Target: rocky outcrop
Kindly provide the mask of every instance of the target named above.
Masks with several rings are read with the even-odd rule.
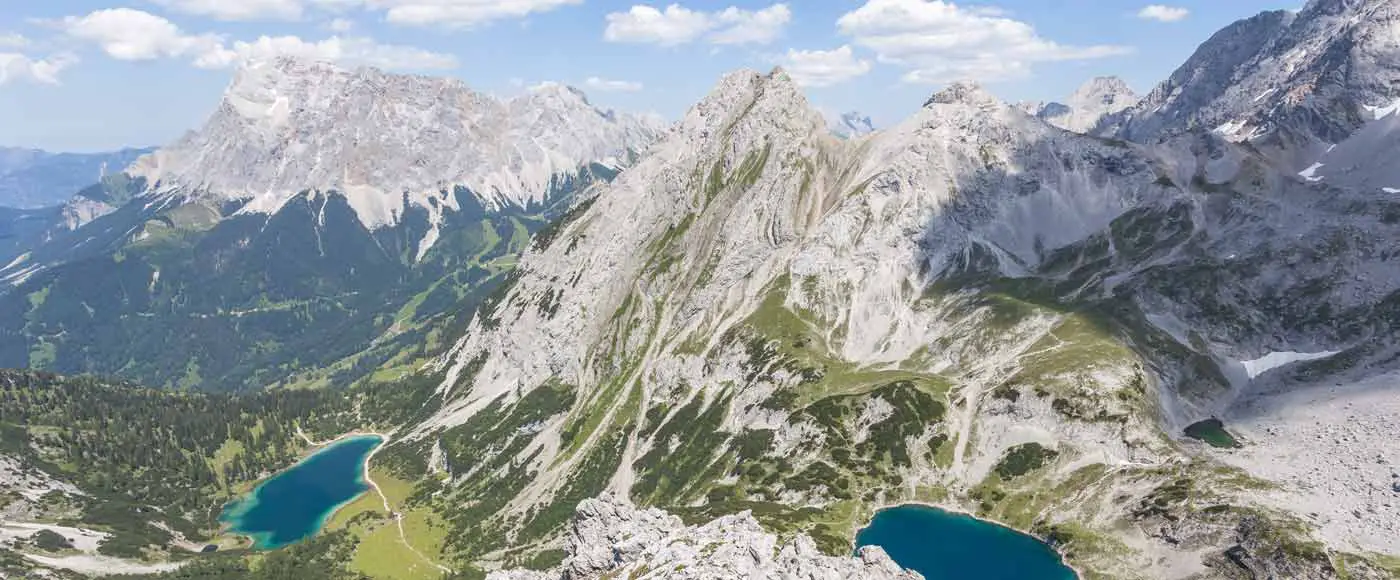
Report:
[[[493,572],[487,580],[594,580],[604,578],[629,578],[654,580],[685,579],[854,580],[922,580],[922,575],[901,568],[879,547],[864,547],[856,557],[834,557],[821,554],[810,537],[801,535],[785,540],[765,531],[749,512],[726,516],[700,526],[688,527],[677,517],[656,509],[641,509],[612,495],[581,502],[567,535],[565,547],[568,556],[559,569],[543,572],[518,570]]]

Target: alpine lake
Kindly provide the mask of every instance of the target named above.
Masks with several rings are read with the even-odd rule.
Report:
[[[219,519],[233,533],[251,538],[255,549],[274,550],[316,535],[338,508],[353,501],[370,488],[364,473],[364,465],[370,454],[385,441],[379,435],[360,435],[348,437],[335,441],[261,483],[249,494],[226,505]]]
[[[974,578],[981,580],[1075,580],[1077,575],[1051,546],[1034,537],[1003,526],[964,515],[921,505],[910,504],[885,509],[876,513],[869,525],[858,532],[856,539],[857,549],[869,545],[881,546],[901,567],[919,572],[927,580],[960,580]]]
[[[921,573],[928,580],[949,580],[971,578],[986,580],[1076,580],[1077,576],[1051,546],[1030,535],[972,517],[927,506],[910,504],[880,510],[856,536],[856,548],[871,545],[881,546],[899,565]],[[377,434],[346,437],[328,445],[258,485],[249,494],[226,505],[220,519],[232,533],[252,538],[254,549],[272,550],[313,537],[339,508],[355,500],[370,488],[363,472],[366,459],[385,440]]]

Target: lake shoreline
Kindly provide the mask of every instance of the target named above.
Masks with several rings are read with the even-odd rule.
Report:
[[[1062,565],[1073,572],[1077,580],[1083,580],[1089,576],[1069,559],[1065,553],[1028,530],[1021,530],[1016,527],[994,519],[981,517],[959,506],[919,500],[909,500],[892,503],[884,503],[876,504],[865,524],[856,528],[851,537],[851,545],[856,547],[860,533],[870,527],[879,512],[910,506],[924,507],[970,518],[979,522],[990,524],[1034,539],[1047,547],[1057,555]]]
[[[236,519],[258,505],[263,487],[277,478],[303,465],[308,461],[340,444],[360,439],[375,439],[376,443],[360,462],[354,483],[364,486],[364,490],[332,506],[317,522],[313,533],[300,541],[319,535],[340,510],[357,501],[368,492],[378,490],[378,485],[370,478],[369,462],[376,453],[387,445],[390,440],[389,434],[359,430],[349,432],[325,441],[314,441],[298,428],[297,435],[307,443],[307,447],[295,462],[255,482],[248,492],[225,503],[223,507],[224,513],[219,516],[220,526],[219,535],[238,537],[241,549],[260,550],[269,550],[265,536],[273,532],[250,533],[235,531]]]

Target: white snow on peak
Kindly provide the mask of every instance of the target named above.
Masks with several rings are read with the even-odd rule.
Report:
[[[572,173],[588,163],[628,158],[629,154],[645,150],[664,129],[656,119],[596,109],[579,90],[549,82],[513,99],[500,99],[474,91],[458,80],[386,73],[373,68],[345,69],[323,62],[281,58],[249,63],[238,70],[218,109],[201,129],[136,162],[127,172],[144,177],[159,191],[246,201],[242,212],[275,212],[290,198],[304,191],[336,191],[344,194],[361,221],[370,229],[398,223],[406,198],[409,204],[427,208],[435,221],[444,207],[457,209],[453,186],[465,186],[494,208],[543,201],[556,174]]]
[[[1383,192],[1391,194],[1400,194],[1400,188],[1395,188],[1386,187],[1382,188]]]
[[[1264,356],[1253,360],[1240,361],[1251,381],[1266,372],[1283,366],[1299,362],[1325,359],[1340,353],[1342,351],[1328,351],[1313,353],[1303,353],[1287,351],[1271,352]]]

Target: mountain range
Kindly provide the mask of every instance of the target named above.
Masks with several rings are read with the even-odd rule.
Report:
[[[1121,80],[1094,78],[1064,104],[1007,104],[973,82],[936,90],[911,117],[878,130],[861,114],[829,120],[784,70],[730,72],[675,124],[594,108],[578,90],[548,84],[510,101],[483,96],[455,82],[285,59],[243,67],[206,126],[81,192],[66,216],[0,270],[0,363],[11,366],[113,376],[161,389],[28,370],[0,373],[0,483],[16,492],[2,508],[9,519],[105,534],[95,550],[67,552],[0,539],[0,570],[18,572],[86,556],[162,578],[381,577],[380,571],[500,580],[741,577],[914,578],[878,549],[852,554],[852,536],[880,508],[914,501],[965,512],[1045,539],[1085,578],[1394,578],[1400,575],[1394,423],[1400,415],[1400,243],[1399,106],[1393,0],[1313,0],[1298,12],[1270,12],[1228,26],[1140,101]],[[191,558],[179,547],[191,540],[225,546],[216,508],[317,441],[349,432],[380,432],[390,440],[366,462],[377,495],[344,508],[315,539],[279,552]]]
[[[114,152],[85,154],[71,153],[52,153],[40,150],[0,147],[0,207],[28,210],[57,206],[69,200],[75,193],[97,181],[109,172],[120,172],[139,157],[152,152],[151,148],[130,148]]]
[[[244,390],[273,384],[347,382],[411,345],[432,349],[428,325],[448,322],[453,307],[468,308],[501,281],[535,234],[633,161],[663,129],[651,119],[595,109],[578,90],[549,84],[508,102],[474,92],[457,81],[344,69],[320,63],[281,58],[241,68],[207,125],[77,194],[50,227],[25,230],[40,242],[10,250],[0,276],[12,287],[0,295],[0,308],[15,314],[0,320],[0,360],[7,366],[123,376],[149,385]]]

